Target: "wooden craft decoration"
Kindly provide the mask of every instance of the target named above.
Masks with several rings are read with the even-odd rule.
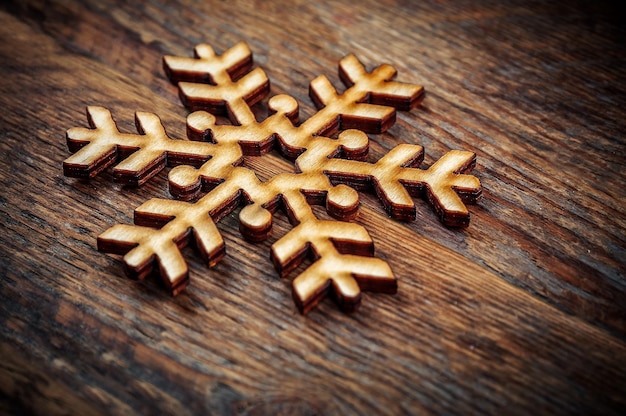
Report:
[[[422,146],[405,144],[396,147],[375,163],[366,162],[370,143],[366,133],[382,133],[395,122],[396,109],[409,110],[421,103],[424,87],[394,81],[395,68],[383,64],[369,73],[353,54],[339,62],[339,77],[348,88],[340,95],[324,75],[311,81],[309,93],[319,111],[298,124],[298,102],[288,95],[273,96],[268,103],[271,115],[261,122],[257,121],[250,107],[269,94],[269,80],[261,68],[252,69],[252,53],[245,43],[239,43],[219,57],[207,44],[197,45],[194,58],[166,56],[163,61],[165,71],[173,83],[178,84],[181,100],[192,112],[187,119],[187,140],[173,140],[167,136],[157,116],[149,113],[136,113],[137,134],[120,134],[108,110],[100,107],[87,107],[90,129],[72,128],[67,131],[68,147],[74,154],[63,163],[66,176],[90,178],[117,162],[112,174],[117,181],[140,186],[166,165],[175,166],[168,174],[170,190],[177,200],[152,198],[135,210],[134,225],[115,225],[98,237],[98,250],[122,255],[129,275],[140,280],[153,271],[158,271],[166,288],[175,296],[188,284],[188,268],[180,250],[191,242],[210,266],[216,264],[225,254],[224,241],[215,223],[243,204],[239,216],[241,233],[246,239],[256,242],[266,240],[271,233],[273,213],[280,207],[285,210],[293,228],[271,246],[271,259],[280,275],[285,276],[298,267],[307,256],[314,258],[312,264],[293,280],[293,296],[299,310],[304,314],[330,293],[344,311],[352,311],[359,305],[362,290],[387,293],[396,293],[397,281],[387,263],[375,257],[372,239],[363,227],[349,221],[357,215],[359,203],[358,190],[374,190],[391,217],[407,221],[415,219],[416,209],[412,197],[424,195],[446,226],[463,227],[469,225],[469,212],[464,204],[476,202],[482,193],[479,179],[467,174],[476,165],[475,153],[451,150],[425,171],[419,168],[423,158]],[[279,173],[263,183],[244,163],[244,155],[262,155],[274,148],[296,164],[294,172]],[[322,204],[335,220],[319,220],[314,213],[310,204]],[[227,115],[233,125],[217,125],[215,115]]]

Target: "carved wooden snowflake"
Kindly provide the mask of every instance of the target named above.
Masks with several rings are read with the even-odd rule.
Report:
[[[219,57],[207,44],[197,45],[194,58],[165,56],[164,68],[171,81],[178,85],[182,102],[193,111],[187,118],[188,140],[174,140],[168,137],[157,115],[139,112],[135,115],[138,134],[120,134],[107,108],[87,107],[90,128],[72,128],[67,131],[68,147],[74,154],[63,162],[66,176],[90,178],[112,165],[114,178],[126,184],[142,185],[167,165],[175,167],[169,173],[170,191],[178,200],[152,199],[135,209],[135,225],[116,225],[98,236],[98,250],[109,253],[124,254],[126,269],[132,277],[141,279],[154,270],[158,271],[166,287],[176,296],[188,284],[188,268],[180,250],[191,241],[210,266],[216,264],[225,253],[223,238],[214,224],[242,204],[239,216],[241,234],[250,241],[261,241],[267,239],[272,226],[272,214],[280,207],[285,210],[293,228],[271,246],[271,259],[282,277],[300,265],[307,255],[313,255],[314,262],[293,280],[294,299],[300,311],[306,313],[330,292],[343,310],[354,310],[360,302],[361,290],[396,293],[397,281],[387,263],[375,257],[373,243],[367,231],[359,225],[349,222],[357,214],[359,202],[358,190],[374,189],[389,215],[399,220],[414,220],[416,213],[412,196],[425,195],[440,219],[447,226],[468,226],[470,216],[464,203],[474,203],[482,193],[478,178],[467,174],[475,165],[475,153],[451,150],[427,170],[418,169],[424,155],[422,146],[404,144],[396,147],[376,163],[366,162],[370,141],[365,133],[382,133],[395,122],[396,109],[409,110],[422,102],[424,87],[392,81],[397,72],[390,65],[381,65],[370,72],[351,54],[339,62],[339,75],[347,89],[340,95],[325,76],[316,77],[310,84],[310,95],[319,111],[302,123],[298,123],[298,102],[288,95],[273,96],[267,103],[272,114],[261,122],[257,121],[250,107],[269,94],[269,80],[261,68],[252,69],[252,55],[246,43],[239,43]],[[279,174],[263,182],[243,163],[245,155],[262,155],[277,147],[285,157],[295,161],[295,171]],[[325,204],[327,211],[336,221],[320,220],[314,214],[310,204]],[[215,115],[227,115],[233,125],[217,125]]]

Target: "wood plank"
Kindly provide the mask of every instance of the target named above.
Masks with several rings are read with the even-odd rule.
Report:
[[[600,3],[579,8],[565,5],[521,6],[459,3],[387,6],[369,1],[352,7],[299,3],[258,5],[254,10],[234,4],[111,6],[105,2],[45,4],[33,1],[4,5],[0,17],[1,164],[0,303],[0,356],[0,408],[9,412],[78,413],[122,412],[303,414],[498,413],[618,413],[626,407],[625,223],[623,178],[624,84],[619,71],[625,61],[619,41],[624,35]],[[479,205],[470,207],[473,222],[465,232],[442,227],[425,202],[419,202],[417,222],[401,223],[387,219],[376,197],[364,194],[358,222],[372,233],[377,255],[389,262],[400,283],[397,296],[367,294],[358,313],[345,316],[328,300],[304,318],[291,300],[290,278],[279,279],[268,258],[270,244],[291,228],[280,214],[270,241],[252,245],[240,237],[236,214],[223,219],[219,226],[226,240],[227,257],[210,270],[192,250],[185,250],[193,279],[184,293],[172,299],[154,280],[139,284],[124,278],[120,258],[97,253],[94,238],[115,223],[132,223],[132,210],[150,197],[168,197],[165,171],[140,189],[124,188],[111,182],[110,172],[88,182],[63,177],[61,163],[68,155],[63,134],[68,127],[86,126],[85,105],[103,105],[110,108],[121,129],[131,132],[134,110],[156,111],[174,137],[183,137],[186,113],[160,65],[163,54],[188,56],[194,44],[209,41],[219,52],[245,39],[272,81],[272,94],[287,92],[299,101],[306,116],[313,112],[306,88],[310,80],[323,72],[337,85],[336,62],[352,51],[370,67],[386,61],[398,67],[400,80],[425,84],[428,96],[421,108],[399,115],[399,122],[384,135],[372,136],[372,161],[402,142],[424,145],[429,166],[450,148],[476,151],[485,194]],[[248,160],[266,178],[292,166],[275,154]]]
[[[304,86],[318,73],[334,74],[337,60],[350,50],[369,63],[385,62],[398,51],[428,49],[433,55],[409,54],[395,60],[401,76],[417,73],[430,95],[421,109],[404,116],[379,148],[373,145],[373,158],[379,157],[394,144],[412,142],[425,145],[428,164],[453,147],[476,151],[487,198],[474,212],[476,226],[460,237],[441,227],[426,209],[423,220],[409,226],[475,261],[481,261],[511,283],[524,288],[568,312],[591,319],[622,333],[626,330],[624,316],[625,293],[623,260],[626,256],[624,236],[623,192],[619,172],[625,161],[620,156],[616,110],[625,95],[613,94],[609,88],[622,89],[617,62],[623,62],[614,28],[600,18],[606,17],[601,4],[590,15],[588,36],[563,52],[554,46],[564,38],[576,36],[581,27],[564,18],[558,20],[559,13],[576,22],[584,18],[579,10],[558,6],[545,10],[560,25],[558,34],[550,30],[550,20],[545,21],[525,7],[481,11],[461,8],[453,20],[437,5],[419,13],[419,25],[412,31],[408,26],[417,19],[400,18],[408,12],[399,8],[375,9],[382,16],[370,25],[398,22],[398,29],[364,47],[357,39],[368,38],[364,25],[341,20],[341,10],[315,10],[321,19],[291,36],[289,48],[256,41],[247,31],[265,33],[268,40],[291,28],[274,25],[278,21],[289,21],[290,8],[258,18],[257,12],[220,5],[211,8],[210,13],[183,7],[175,19],[189,19],[197,24],[185,25],[172,24],[167,32],[154,26],[165,21],[166,10],[125,6],[106,14],[101,6],[29,5],[23,18],[41,18],[44,30],[66,47],[94,57],[130,77],[127,81],[146,85],[178,106],[178,98],[157,65],[163,54],[187,56],[198,39],[194,29],[202,17],[236,15],[239,24],[222,36],[215,35],[215,48],[222,51],[244,38],[251,44],[258,63],[267,71],[276,93],[285,91],[297,98],[306,114],[312,111]],[[311,60],[313,46],[328,39],[311,35],[340,19],[334,30],[360,29],[343,42],[324,46],[324,53]],[[493,24],[494,41],[455,24],[459,20],[476,25],[484,20]],[[506,26],[507,20],[526,19],[533,24],[518,47],[502,47],[519,35],[518,25]],[[554,79],[560,79],[559,87],[540,95],[537,90]],[[299,62],[297,77],[282,62]],[[110,26],[106,41],[96,22]],[[575,67],[564,65],[580,56],[587,57]],[[147,15],[145,26],[135,25],[137,15]],[[140,109],[125,101],[126,115]],[[121,53],[117,39],[124,39],[127,48]],[[121,59],[128,50],[134,51],[131,59]],[[493,251],[493,241],[501,242],[501,247]],[[383,33],[385,28],[373,26],[377,33]],[[471,243],[459,246],[460,238]],[[519,226],[535,224],[533,230]],[[551,64],[547,71],[536,70]],[[305,9],[297,15],[305,19]],[[582,79],[588,87],[579,88]],[[75,20],[82,24],[65,24]]]

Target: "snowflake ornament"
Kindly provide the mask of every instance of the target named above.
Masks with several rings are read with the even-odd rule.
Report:
[[[113,178],[122,183],[140,186],[168,165],[173,167],[167,180],[174,199],[150,199],[135,210],[134,225],[118,224],[98,236],[99,251],[124,255],[125,268],[131,277],[140,279],[157,270],[166,288],[175,296],[188,285],[188,268],[180,249],[191,242],[211,267],[225,255],[224,241],[215,223],[243,204],[239,217],[241,234],[253,243],[269,238],[274,211],[283,208],[293,228],[271,246],[271,260],[281,276],[289,275],[309,254],[315,261],[293,280],[293,296],[298,309],[304,314],[330,293],[344,311],[352,311],[360,304],[361,290],[395,294],[398,284],[387,262],[374,257],[374,243],[365,228],[349,221],[358,214],[359,191],[373,189],[392,218],[408,221],[415,219],[416,209],[412,197],[424,195],[446,226],[463,227],[470,223],[466,203],[475,203],[482,193],[479,179],[467,174],[476,165],[474,152],[451,150],[425,171],[419,168],[424,155],[422,146],[405,144],[396,147],[374,164],[366,161],[370,144],[366,133],[382,133],[395,123],[396,109],[408,111],[422,102],[424,87],[392,81],[397,71],[389,65],[381,65],[369,73],[353,54],[345,57],[339,63],[339,77],[348,88],[340,95],[324,75],[311,81],[309,94],[319,111],[299,124],[297,100],[287,95],[273,96],[267,104],[272,114],[259,123],[250,108],[269,94],[270,83],[263,69],[253,69],[252,51],[243,41],[219,56],[206,43],[195,47],[195,58],[165,56],[163,62],[168,77],[179,89],[181,100],[192,112],[187,118],[187,140],[170,139],[156,114],[137,112],[135,116],[138,134],[120,133],[107,108],[87,107],[90,128],[72,128],[67,131],[67,143],[73,155],[63,162],[65,176],[91,178],[113,164]],[[264,155],[275,147],[296,166],[293,172],[280,173],[263,182],[244,163],[244,155]],[[311,204],[322,204],[335,220],[321,220],[315,216]],[[233,125],[216,125],[216,115],[227,115]]]

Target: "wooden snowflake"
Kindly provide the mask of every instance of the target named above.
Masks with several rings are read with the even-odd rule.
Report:
[[[474,203],[482,193],[478,178],[467,174],[475,165],[475,153],[452,150],[426,170],[418,168],[424,157],[422,146],[405,144],[396,147],[374,164],[366,161],[369,147],[368,133],[381,133],[395,123],[396,109],[410,110],[420,103],[424,94],[424,87],[392,81],[397,71],[389,65],[381,65],[369,73],[353,54],[339,62],[339,77],[348,88],[340,95],[324,75],[311,81],[309,93],[319,111],[302,123],[298,123],[298,102],[288,95],[273,96],[268,103],[271,115],[261,122],[257,121],[250,107],[269,94],[269,80],[261,68],[252,69],[252,55],[246,43],[240,43],[219,56],[206,44],[197,45],[194,58],[164,56],[164,68],[171,81],[178,85],[182,102],[193,111],[187,118],[188,140],[175,140],[168,137],[157,115],[140,111],[135,115],[138,134],[120,134],[107,108],[87,107],[90,128],[72,128],[67,131],[68,146],[73,155],[64,161],[64,174],[71,177],[91,178],[113,164],[114,179],[127,184],[142,185],[167,165],[175,167],[169,173],[170,191],[178,200],[151,199],[135,210],[134,225],[116,225],[98,236],[98,250],[122,255],[129,275],[141,279],[153,271],[158,271],[166,288],[175,296],[188,284],[188,268],[180,250],[191,242],[211,267],[225,254],[224,241],[215,223],[242,204],[239,216],[241,234],[247,239],[255,242],[267,239],[271,231],[273,214],[279,207],[285,210],[293,228],[271,246],[271,258],[280,275],[284,276],[299,266],[308,254],[314,258],[312,264],[292,281],[294,298],[300,311],[305,314],[330,292],[343,310],[352,311],[359,305],[361,290],[396,293],[397,281],[387,263],[375,257],[372,239],[364,228],[349,221],[357,215],[359,203],[358,190],[374,189],[391,218],[409,221],[416,217],[415,196],[425,195],[440,219],[446,226],[463,227],[469,224],[469,213],[464,203]],[[295,171],[277,174],[263,183],[244,162],[245,155],[262,155],[276,147],[287,158],[295,161]],[[337,220],[319,220],[310,204],[324,204],[328,213]],[[227,115],[233,125],[217,125],[215,115]]]

